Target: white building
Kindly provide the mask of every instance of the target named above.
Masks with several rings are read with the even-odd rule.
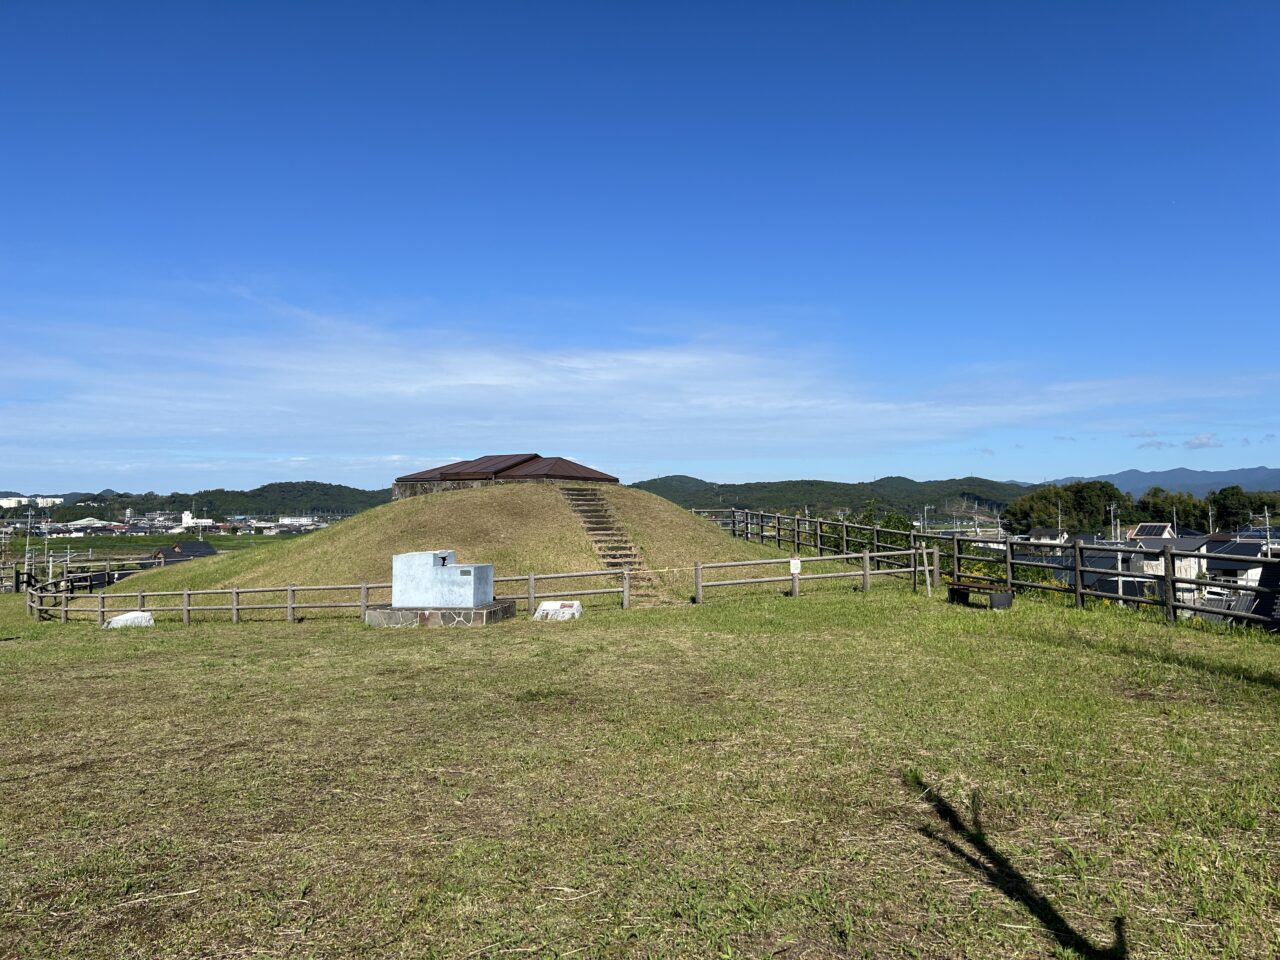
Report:
[[[206,527],[211,527],[215,524],[212,519],[194,517],[193,512],[189,511],[183,511],[180,529]]]
[[[36,507],[45,508],[64,504],[65,497],[42,497],[38,496],[33,498]]]
[[[26,505],[30,502],[30,498],[26,497],[5,497],[0,499],[0,509],[14,509]]]

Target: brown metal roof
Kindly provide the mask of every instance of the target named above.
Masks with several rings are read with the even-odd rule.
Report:
[[[492,479],[521,464],[536,460],[540,455],[534,454],[490,455],[453,465],[439,470],[441,478],[447,480],[460,479]]]
[[[460,461],[396,478],[396,482],[423,482],[457,480],[523,479],[559,479],[617,483],[619,479],[564,458],[545,458],[536,454],[490,455],[471,460]]]
[[[502,472],[520,464],[538,459],[539,455],[535,453],[526,454],[490,455],[470,460],[461,461],[397,478],[396,482],[409,481],[457,480],[468,479],[491,479]]]
[[[618,483],[618,478],[601,472],[567,459],[558,457],[550,458],[540,457],[536,460],[527,462],[505,472],[502,478],[535,478],[581,480],[600,482]]]

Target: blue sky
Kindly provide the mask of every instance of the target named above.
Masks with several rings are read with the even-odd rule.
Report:
[[[1280,7],[1272,3],[475,3],[3,4],[0,21],[0,490],[183,489],[308,478],[380,487],[398,474],[481,453],[531,451],[572,457],[634,480],[678,471],[714,480],[983,476],[1026,480],[1178,466],[1209,469],[1280,463],[1280,176]]]

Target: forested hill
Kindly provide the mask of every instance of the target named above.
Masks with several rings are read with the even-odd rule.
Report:
[[[152,492],[135,494],[106,490],[96,494],[77,494],[75,498],[85,501],[78,505],[70,503],[52,511],[53,520],[66,521],[92,515],[107,520],[123,519],[126,509],[132,508],[136,516],[153,511],[180,511],[193,509],[200,516],[226,517],[246,515],[283,515],[350,514],[391,501],[391,489],[370,490],[313,481],[272,483],[247,491],[217,489],[161,494]]]
[[[687,508],[721,508],[736,507],[783,513],[802,512],[807,507],[814,514],[832,515],[838,510],[862,511],[870,500],[880,512],[896,512],[915,517],[928,504],[940,518],[973,510],[975,502],[981,511],[1001,510],[1008,503],[1026,494],[1030,486],[975,477],[936,481],[915,481],[905,477],[885,477],[869,483],[848,483],[812,480],[797,480],[732,484],[715,484],[689,476],[675,475],[642,481],[632,485],[663,497]]]

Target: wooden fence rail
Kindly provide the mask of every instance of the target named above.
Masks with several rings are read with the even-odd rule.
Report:
[[[1170,623],[1182,613],[1206,615],[1280,629],[1280,588],[1184,576],[1178,569],[1178,560],[1193,559],[1200,565],[1215,557],[1237,563],[1258,564],[1279,575],[1280,558],[1252,557],[1148,547],[993,539],[955,534],[947,536],[821,519],[728,510],[700,511],[737,536],[794,550],[812,549],[814,556],[796,556],[797,568],[784,575],[707,580],[706,572],[789,564],[792,558],[694,564],[694,603],[703,602],[706,589],[790,582],[790,595],[798,597],[802,580],[852,578],[868,591],[875,576],[910,577],[914,588],[940,586],[942,575],[1005,585],[1009,589],[1071,594],[1079,608],[1090,598],[1163,608]],[[189,624],[193,613],[229,612],[234,623],[246,612],[283,611],[290,623],[304,610],[359,610],[361,619],[373,602],[372,593],[389,591],[390,584],[300,585],[81,595],[75,589],[75,575],[38,584],[27,571],[25,586],[28,614],[37,619],[92,618],[102,624],[110,613],[131,610],[179,614]],[[524,584],[523,592],[496,597],[523,603],[532,611],[541,599],[618,595],[623,609],[630,609],[631,571],[624,569],[495,577],[495,584]],[[572,590],[544,589],[558,581],[616,577],[617,586]],[[805,574],[803,565],[817,562],[844,563],[852,569]],[[358,592],[359,599],[321,602],[310,595],[331,591]],[[244,603],[263,594],[284,594],[282,602]],[[1225,594],[1216,606],[1201,595],[1211,587]],[[1115,556],[1115,567],[1096,566],[1098,556]],[[1152,569],[1132,568],[1133,558],[1149,563]],[[1131,557],[1131,569],[1123,569],[1122,558]],[[206,598],[227,598],[219,602],[204,602]],[[1115,590],[1100,589],[1115,581]]]
[[[616,570],[542,574],[530,573],[523,577],[519,576],[495,577],[494,584],[524,582],[528,587],[523,594],[500,596],[495,595],[495,599],[522,601],[526,603],[527,609],[531,612],[535,609],[539,600],[572,597],[616,594],[620,595],[622,609],[630,609],[631,571],[627,568]],[[537,591],[537,581],[590,578],[596,577],[620,577],[620,586],[573,591],[543,592]]]
[[[374,601],[373,593],[388,593],[384,602],[389,602],[390,583],[368,583],[337,585],[296,585],[87,594],[61,588],[64,579],[27,587],[27,613],[37,620],[56,619],[66,623],[73,619],[89,619],[104,624],[109,615],[132,611],[180,614],[183,624],[190,624],[193,613],[217,612],[230,614],[232,622],[240,622],[244,612],[265,611],[284,611],[287,622],[296,622],[299,612],[309,610],[358,610],[362,620]],[[624,610],[630,607],[630,570],[612,570],[546,574],[532,573],[524,576],[495,578],[495,583],[521,582],[529,586],[523,594],[495,598],[527,603],[531,611],[541,599],[619,594]],[[590,578],[613,577],[620,581],[619,586],[572,591],[549,591],[538,588],[541,581]],[[333,591],[357,592],[359,599],[324,602],[308,599],[309,594]],[[264,603],[242,602],[246,596],[251,599],[264,594],[284,595],[281,601]],[[220,602],[204,602],[205,598],[227,598]]]
[[[910,557],[925,543],[938,552],[950,577],[1004,584],[1008,589],[1073,594],[1076,605],[1083,608],[1087,597],[1122,603],[1162,607],[1171,623],[1183,612],[1261,625],[1273,630],[1280,629],[1280,588],[1178,575],[1178,560],[1191,559],[1202,565],[1213,559],[1275,569],[1280,559],[1173,549],[1171,545],[1148,547],[1032,541],[955,534],[943,535],[828,520],[741,510],[694,510],[740,538],[814,552],[814,559],[848,560],[847,544],[853,541],[872,551],[887,543],[907,544]],[[1113,568],[1090,566],[1085,555],[1111,555],[1117,559]],[[1202,601],[1201,593],[1209,589],[1219,590],[1227,596],[1218,607]],[[1148,562],[1159,569],[1124,569],[1121,560],[1125,556]],[[1241,594],[1254,596],[1252,609],[1236,609]],[[1051,571],[1048,579],[1029,580],[1029,571]],[[1099,579],[1116,581],[1116,590],[1099,589]],[[1125,585],[1146,585],[1141,592],[1125,592]],[[878,565],[892,568],[896,561],[884,558]]]
[[[790,582],[790,596],[799,597],[801,581],[847,578],[860,580],[863,592],[870,590],[872,577],[876,575],[902,576],[904,567],[912,573],[914,586],[918,586],[918,575],[923,572],[925,585],[930,588],[936,584],[938,565],[937,551],[933,551],[932,564],[927,550],[895,550],[875,553],[866,550],[859,553],[837,554],[821,557],[805,557],[705,563],[696,563],[694,567],[694,603],[704,603],[704,591],[709,588],[743,586]],[[791,568],[786,576],[751,577],[709,581],[705,577],[706,571],[775,565],[788,564]],[[803,564],[811,562],[859,561],[859,570],[804,574]],[[894,567],[872,568],[877,562],[894,563]]]

